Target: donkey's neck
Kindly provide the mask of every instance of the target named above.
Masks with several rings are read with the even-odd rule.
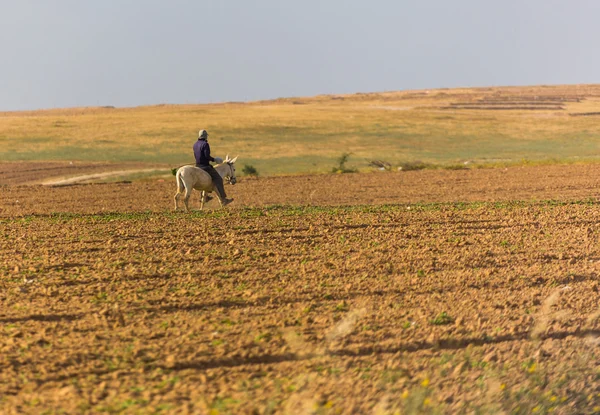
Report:
[[[228,167],[227,163],[223,163],[219,164],[214,167],[221,177],[225,177],[228,171]]]

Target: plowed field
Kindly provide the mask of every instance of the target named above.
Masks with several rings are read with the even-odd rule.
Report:
[[[244,180],[227,190],[236,200],[231,207],[189,214],[172,212],[173,182],[160,181],[57,187],[3,185],[0,209],[0,413],[290,413],[294,414],[481,413],[591,413],[600,411],[599,341],[600,206],[596,200],[597,166],[564,166],[499,170],[431,171],[404,173],[297,177]]]

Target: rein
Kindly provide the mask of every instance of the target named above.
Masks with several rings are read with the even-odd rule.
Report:
[[[227,162],[226,164],[229,166],[230,170],[230,174],[226,175],[224,178],[227,182],[227,183],[232,185],[236,183],[236,179],[234,175],[233,177],[233,168],[232,164]]]

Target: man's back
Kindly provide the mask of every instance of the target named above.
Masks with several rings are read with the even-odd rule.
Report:
[[[197,166],[206,166],[210,165],[211,158],[210,153],[210,148],[209,143],[205,140],[197,140],[193,147],[195,157]]]

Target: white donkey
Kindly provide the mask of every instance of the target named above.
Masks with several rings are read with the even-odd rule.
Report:
[[[175,203],[175,210],[177,210],[179,197],[185,187],[185,193],[184,202],[186,211],[189,212],[188,202],[191,195],[192,189],[201,190],[201,205],[200,209],[202,210],[206,199],[206,193],[215,191],[215,187],[209,174],[200,168],[190,165],[186,165],[177,170],[176,176],[177,184],[177,192],[174,197]],[[234,164],[238,157],[230,159],[228,154],[223,162],[213,167],[223,177],[225,182],[234,185],[236,181],[235,169]],[[219,202],[223,207],[220,197],[218,197]]]

